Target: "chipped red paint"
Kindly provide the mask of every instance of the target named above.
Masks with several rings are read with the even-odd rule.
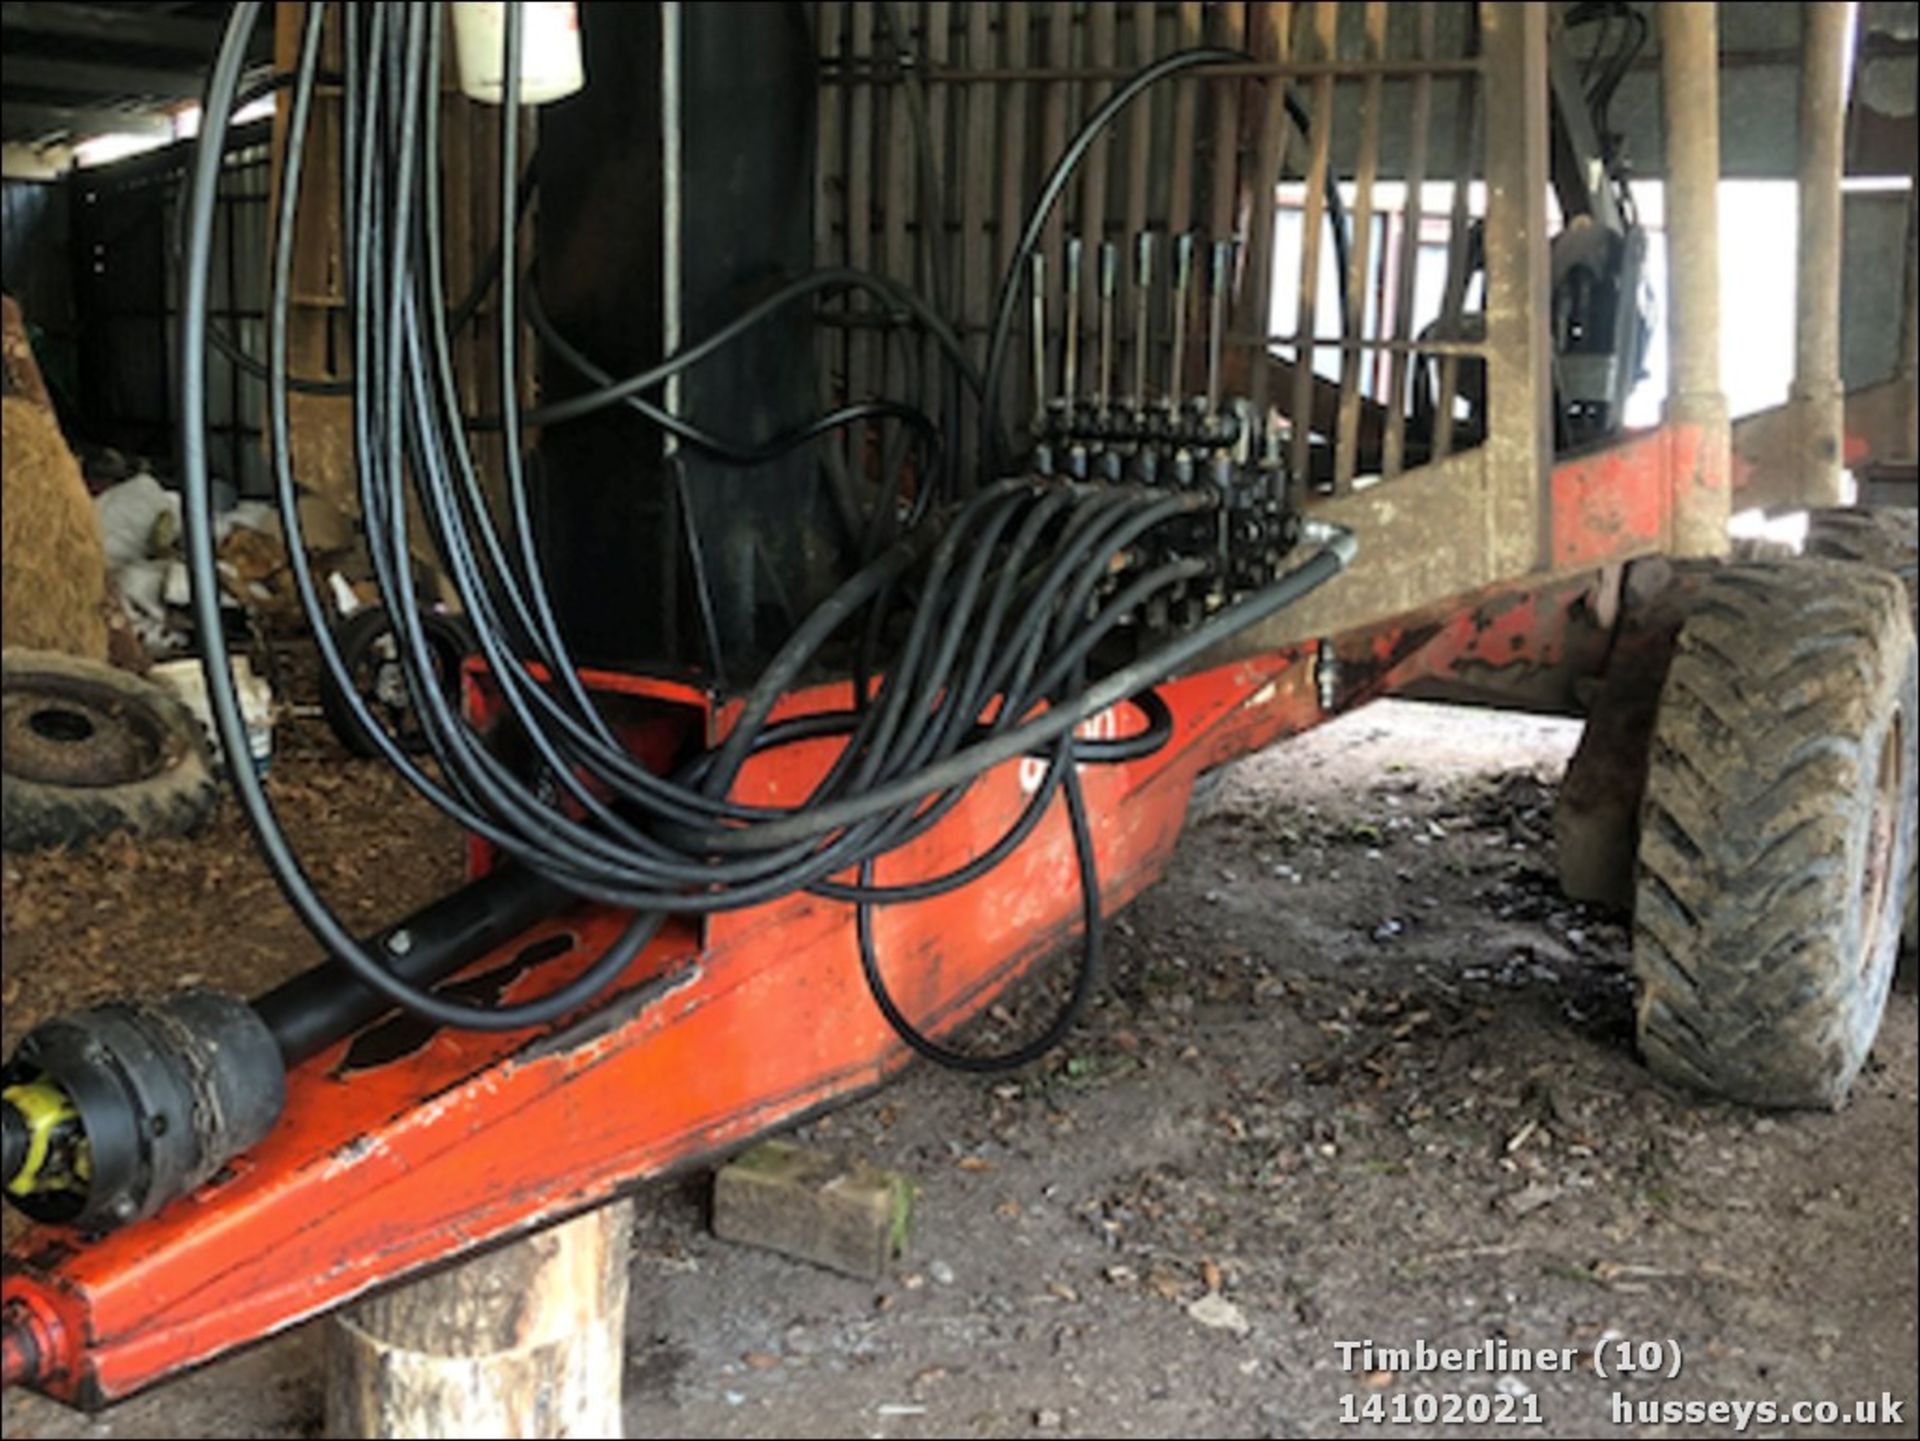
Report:
[[[1674,476],[1689,474],[1700,437],[1695,427],[1672,426],[1645,432],[1603,449],[1559,463],[1551,476],[1551,567],[1562,571],[1597,565],[1621,557],[1658,551],[1666,544]]]
[[[138,1224],[94,1240],[31,1230],[8,1255],[0,1295],[37,1352],[34,1385],[69,1402],[96,1406],[337,1306],[371,1288],[594,1204],[646,1177],[713,1158],[773,1128],[879,1085],[910,1059],[864,991],[848,905],[801,894],[750,911],[668,924],[611,993],[562,1025],[506,1034],[442,1031],[387,1063],[342,1070],[345,1042],[292,1073],[284,1119],[264,1142],[200,1190]],[[1106,910],[1117,909],[1160,874],[1183,823],[1194,776],[1378,695],[1427,680],[1596,668],[1604,648],[1591,621],[1592,575],[1492,589],[1334,637],[1333,706],[1322,709],[1313,643],[1229,662],[1167,684],[1174,736],[1155,756],[1083,770]],[[1080,907],[1069,831],[1057,806],[1022,847],[982,882],[932,901],[878,912],[877,943],[902,1006],[938,1033],[955,1027],[1077,931]],[[1647,435],[1555,472],[1552,564],[1587,567],[1656,547],[1665,533],[1671,440]],[[1015,761],[987,774],[937,827],[878,866],[883,883],[946,871],[975,855],[1003,831],[1024,800]],[[588,683],[634,704],[629,737],[653,765],[725,731],[732,711],[679,680],[594,674]],[[526,946],[568,935],[567,952],[510,981],[502,1000],[514,1001],[563,982],[598,954],[620,928],[621,915],[586,905],[530,930],[471,969],[499,968]],[[754,756],[734,794],[749,803],[792,802],[821,772],[836,742],[822,741]],[[781,714],[846,703],[842,684],[789,696]],[[484,676],[469,676],[476,713],[487,712]]]

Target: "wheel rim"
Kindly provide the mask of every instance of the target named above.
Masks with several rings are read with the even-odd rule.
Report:
[[[1904,793],[1905,713],[1897,713],[1888,729],[1876,767],[1873,807],[1867,838],[1867,852],[1861,880],[1862,928],[1864,937],[1859,961],[1863,973],[1871,970],[1877,958],[1891,903],[1894,855],[1899,821],[1899,800]]]
[[[424,725],[412,704],[394,630],[387,628],[375,633],[350,667],[358,693],[385,731],[402,745],[414,750],[424,746]],[[434,680],[444,695],[448,691],[448,677],[455,672],[457,662],[449,658],[443,638],[428,632],[429,652]]]

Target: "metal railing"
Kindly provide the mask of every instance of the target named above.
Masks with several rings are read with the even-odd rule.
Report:
[[[1020,313],[1044,315],[1044,344],[1015,346],[999,406],[1016,423],[1072,383],[1107,382],[1139,402],[1221,388],[1288,417],[1291,470],[1320,495],[1343,495],[1481,443],[1503,390],[1489,379],[1513,298],[1542,234],[1494,237],[1475,212],[1511,190],[1500,169],[1525,150],[1525,138],[1489,126],[1490,66],[1504,64],[1483,12],[1524,7],[1405,3],[836,3],[815,7],[821,66],[815,260],[874,268],[935,298],[977,358],[984,355],[993,302],[1029,206],[1070,135],[1122,80],[1158,57],[1202,45],[1238,48],[1250,59],[1182,74],[1143,96],[1092,148],[1045,231],[1042,266],[1018,282],[1041,295]],[[821,369],[836,396],[859,399],[898,382],[901,355],[884,313],[852,303],[828,317]],[[1228,242],[1224,293],[1208,294],[1209,245]],[[1173,261],[1181,236],[1194,235],[1201,262],[1190,278]],[[1301,191],[1298,207],[1279,220],[1282,181]],[[1446,237],[1421,255],[1422,218]],[[1210,373],[1209,327],[1218,327],[1223,353]],[[1443,196],[1441,217],[1422,210],[1427,195]],[[1292,322],[1274,334],[1277,309]]]

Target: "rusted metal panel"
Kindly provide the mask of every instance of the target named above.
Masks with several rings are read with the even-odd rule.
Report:
[[[15,1245],[0,1286],[14,1334],[30,1333],[42,1354],[41,1387],[67,1402],[96,1406],[436,1264],[592,1206],[644,1177],[710,1159],[772,1128],[882,1083],[910,1057],[864,993],[849,906],[802,894],[699,926],[673,920],[600,1002],[556,1024],[508,1034],[420,1029],[409,1045],[351,1065],[347,1041],[294,1070],[280,1127],[208,1185],[144,1221],[90,1241],[43,1228]],[[1563,670],[1596,649],[1581,610],[1592,579],[1575,577],[1543,587],[1479,592],[1337,637],[1338,677],[1323,707],[1309,645],[1221,663],[1164,686],[1175,730],[1156,755],[1083,770],[1106,909],[1118,908],[1154,879],[1172,851],[1197,773],[1385,692],[1449,676]],[[952,1031],[1075,935],[1079,911],[1071,831],[1057,808],[1001,867],[976,885],[926,903],[881,908],[875,938],[902,1005],[937,1034]],[[623,930],[624,914],[588,904],[534,927],[471,968],[501,976],[507,1003],[572,977]],[[1026,801],[1026,769],[1016,761],[985,775],[951,816],[888,862],[878,879],[892,883],[948,869],[1009,823]],[[811,789],[835,753],[832,743],[780,748],[749,761],[734,799],[760,805]],[[706,697],[669,681],[594,675],[588,683],[675,704],[713,734],[725,719]],[[847,703],[844,684],[789,696],[774,718]],[[1139,722],[1129,712],[1113,725],[1121,735]]]
[[[1596,565],[1627,555],[1660,550],[1666,543],[1670,500],[1667,487],[1648,478],[1666,472],[1674,442],[1673,427],[1636,436],[1606,449],[1564,462],[1553,471],[1551,486],[1551,565],[1556,571]]]
[[[1231,654],[1253,654],[1372,625],[1382,616],[1414,612],[1444,598],[1514,581],[1496,531],[1497,504],[1484,446],[1408,472],[1394,482],[1315,502],[1314,513],[1366,537],[1357,559],[1341,579],[1232,643]],[[1707,439],[1698,427],[1671,425],[1641,434],[1607,452],[1562,461],[1550,471],[1545,490],[1550,502],[1554,572],[1618,562],[1663,548],[1672,526],[1672,495],[1680,477],[1697,471]]]

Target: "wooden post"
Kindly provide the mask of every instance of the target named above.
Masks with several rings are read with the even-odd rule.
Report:
[[[622,1436],[621,1381],[632,1203],[623,1199],[363,1302],[337,1315],[328,1336],[327,1429],[333,1437],[616,1438]]]
[[[1481,7],[1485,70],[1487,409],[1490,417],[1485,448],[1488,484],[1486,522],[1495,576],[1521,576],[1543,564],[1548,554],[1546,493],[1552,470],[1552,395],[1547,317],[1551,293],[1546,209],[1549,169],[1548,78],[1548,17],[1544,6],[1488,2]],[[1463,170],[1453,176],[1457,188],[1469,183]],[[1443,381],[1443,403],[1452,389]]]

